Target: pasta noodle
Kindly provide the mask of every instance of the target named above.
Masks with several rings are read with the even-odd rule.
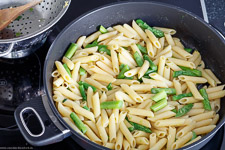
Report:
[[[135,147],[136,143],[136,142],[134,138],[124,123],[125,122],[121,122],[119,126],[120,126],[120,130],[123,134],[131,146],[131,147]]]
[[[191,58],[192,56],[192,55],[183,49],[177,46],[173,46],[172,49],[180,55],[185,58]]]
[[[160,149],[165,146],[163,145],[166,145],[167,139],[165,138],[160,139],[155,145],[154,143],[154,146],[149,149],[151,150],[155,150]]]
[[[117,134],[116,142],[115,147],[116,150],[121,150],[122,149],[123,139],[123,135],[121,131],[119,130]]]

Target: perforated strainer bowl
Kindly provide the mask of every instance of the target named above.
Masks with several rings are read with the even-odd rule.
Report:
[[[23,57],[28,55],[40,47],[45,41],[48,36],[52,30],[52,26],[56,24],[65,13],[70,5],[71,0],[43,0],[41,3],[25,12],[19,18],[8,25],[8,27],[0,31],[0,57],[9,58],[18,58]],[[33,0],[0,0],[0,9],[4,9],[7,8],[20,6],[28,3]]]

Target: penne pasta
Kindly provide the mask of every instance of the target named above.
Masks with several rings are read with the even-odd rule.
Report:
[[[180,55],[185,58],[189,58],[194,57],[192,55],[183,49],[177,46],[173,46],[172,49],[174,51]]]
[[[100,81],[105,82],[108,84],[113,82],[117,80],[111,76],[107,75],[99,74],[95,73],[97,74],[92,74],[90,78],[92,78],[92,79]]]
[[[172,127],[169,127],[169,132],[167,138],[167,148],[166,146],[167,150],[171,150],[172,149],[172,145],[175,141],[176,137],[176,128]]]
[[[82,46],[86,38],[86,36],[83,36],[79,37],[79,38],[76,43],[78,47],[77,49],[81,49]]]
[[[217,84],[221,84],[221,82],[210,69],[205,69],[205,71]]]
[[[169,45],[174,46],[175,46],[175,44],[171,35],[169,34],[165,34],[165,38]]]
[[[170,150],[182,148],[197,141],[213,130],[220,119],[218,113],[222,107],[222,100],[225,95],[224,86],[218,77],[206,65],[200,53],[196,50],[192,53],[184,46],[186,41],[173,36],[176,32],[175,29],[160,27],[152,27],[139,19],[132,21],[131,25],[127,24],[118,24],[108,28],[104,31],[104,26],[100,27],[99,31],[93,33],[86,37],[85,35],[78,38],[76,42],[77,48],[71,57],[66,55],[54,62],[56,67],[51,74],[52,80],[52,98],[59,113],[70,127],[84,137],[106,148],[120,150],[124,149],[157,150],[163,149]],[[76,120],[71,116],[71,112],[77,115]],[[199,88],[205,89],[207,94],[206,96]],[[197,138],[192,139],[194,131],[197,135]],[[85,128],[85,130],[81,129],[77,122]],[[206,105],[210,105],[212,109],[208,110]],[[207,95],[210,101],[207,103]],[[189,94],[185,96],[181,94]],[[186,67],[190,69],[182,68]]]
[[[165,138],[160,139],[155,145],[154,143],[154,146],[149,149],[151,150],[155,150],[158,149],[156,150],[160,149],[164,147],[165,144],[166,146],[167,139]]]
[[[154,122],[161,119],[167,119],[172,117],[176,115],[177,114],[173,112],[169,110],[170,111],[161,112],[163,113],[158,114],[151,118],[149,118],[147,119]]]
[[[175,79],[173,79],[173,84],[176,90],[176,93],[177,95],[182,94],[181,84],[180,84],[179,80]]]
[[[117,25],[117,26],[112,27],[119,32],[123,33],[123,34],[129,38],[132,38],[136,35],[132,33],[128,30],[122,26],[121,25]]]
[[[157,38],[155,36],[150,30],[146,29],[145,31],[148,37],[153,44],[156,48],[161,48],[161,45]]]
[[[204,134],[211,132],[216,126],[217,125],[207,125],[209,126],[205,126],[197,128],[193,130],[197,135]]]
[[[125,122],[121,122],[119,126],[120,127],[120,131],[122,132],[124,136],[131,146],[131,147],[135,147],[136,143],[135,139],[134,138],[124,123]]]
[[[113,71],[117,74],[119,74],[119,66],[117,54],[114,50],[111,50],[111,57],[112,61]]]
[[[143,65],[142,66],[139,70],[138,73],[138,77],[139,79],[144,76],[145,73],[148,69],[150,65],[148,61],[146,60],[145,60]]]
[[[192,138],[192,132],[188,132],[190,133],[187,133],[184,137],[179,139],[175,142],[172,144],[172,149],[177,149],[181,147],[186,143]]]
[[[66,88],[62,86],[59,87],[54,90],[57,90],[58,91],[66,97],[70,98],[72,100],[79,100],[83,98],[79,96],[72,92]]]
[[[111,114],[110,118],[109,119],[109,141],[113,143],[116,142],[116,126],[114,114]]]
[[[146,39],[146,46],[148,54],[150,57],[154,57],[155,55],[155,54],[152,44],[149,40],[150,39]]]
[[[144,41],[148,40],[147,39],[147,37],[143,30],[138,26],[134,20],[132,22],[132,26],[133,28]]]
[[[126,116],[128,116],[128,120],[139,124],[149,128],[151,128],[151,125],[149,121],[140,117],[129,114]]]
[[[168,58],[168,60],[173,62],[177,65],[178,65],[191,68],[192,69],[196,68],[196,65],[192,62],[191,62],[184,60],[173,58]]]
[[[186,83],[188,87],[193,95],[195,99],[202,100],[203,100],[203,98],[197,89],[194,83],[190,81],[186,81]]]
[[[106,131],[104,127],[102,126],[101,121],[101,117],[99,117],[98,122],[97,120],[96,126],[99,132],[100,137],[104,145],[105,144],[106,144],[108,140],[108,136]]]
[[[170,87],[173,86],[173,82],[172,82],[168,80],[156,73],[153,73],[149,74],[150,77],[156,80],[165,82],[169,88]]]
[[[123,135],[121,131],[119,130],[117,134],[116,142],[115,147],[116,150],[121,150],[122,149],[123,139]]]
[[[95,118],[97,118],[101,113],[100,104],[99,95],[97,91],[92,97],[92,105]]]
[[[83,45],[84,47],[88,44],[92,42],[97,39],[100,34],[101,36],[101,32],[99,31],[98,31],[94,33],[89,36],[84,40]]]
[[[138,91],[142,91],[146,92],[147,91],[151,91],[151,89],[157,87],[155,85],[145,84],[137,84],[135,85],[131,85],[130,88],[137,92]]]
[[[159,60],[158,69],[158,74],[162,76],[164,75],[164,71],[166,59],[164,56],[160,56]]]
[[[128,108],[125,109],[127,110],[129,114],[142,116],[153,117],[154,117],[154,116],[153,112],[149,110],[145,110],[141,109],[128,107]]]
[[[128,94],[134,101],[138,102],[142,102],[143,100],[132,88],[125,84],[122,84],[121,87],[127,94],[128,92]]]
[[[162,31],[167,34],[173,35],[176,34],[176,30],[174,29],[161,27],[155,27],[153,28],[158,29]]]
[[[157,80],[148,79],[144,78],[142,78],[143,82],[146,84],[154,85],[154,86],[162,88],[168,88],[168,86],[165,82]]]

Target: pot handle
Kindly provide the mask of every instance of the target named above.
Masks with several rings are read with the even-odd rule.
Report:
[[[11,43],[6,51],[0,53],[0,57],[2,57],[9,54],[13,49],[15,43]]]
[[[70,135],[70,131],[64,127],[64,129],[62,129],[62,124],[60,129],[57,123],[59,124],[58,120],[54,117],[50,118],[48,112],[44,109],[46,109],[42,101],[43,97],[38,97],[23,103],[17,107],[14,113],[14,116],[17,124],[22,134],[28,143],[29,143],[34,146],[42,146],[51,144],[62,141],[65,138]],[[40,124],[39,128],[36,127],[31,125],[27,126],[29,125],[25,122],[29,122],[29,116],[35,116],[36,120],[36,122]],[[40,131],[39,133],[32,133],[30,129],[35,132],[36,131]],[[30,120],[34,122],[34,119]],[[40,125],[41,126],[41,132],[40,130]]]

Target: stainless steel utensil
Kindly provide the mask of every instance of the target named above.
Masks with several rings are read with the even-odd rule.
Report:
[[[19,17],[20,19],[21,17],[22,16],[19,16],[27,10],[30,9],[30,11],[34,9],[31,7],[33,7],[41,2],[43,0],[34,0],[24,5],[17,7],[13,8],[9,8],[0,10],[0,31],[5,28],[13,21]]]
[[[22,14],[18,19],[9,24],[7,28],[6,28],[0,32],[0,57],[11,58],[17,58],[27,56],[42,45],[51,31],[51,27],[56,24],[59,20],[65,13],[69,5],[71,0],[43,0],[41,3]],[[10,8],[11,7],[15,7],[23,5],[32,1],[33,0],[0,0],[0,9]]]

